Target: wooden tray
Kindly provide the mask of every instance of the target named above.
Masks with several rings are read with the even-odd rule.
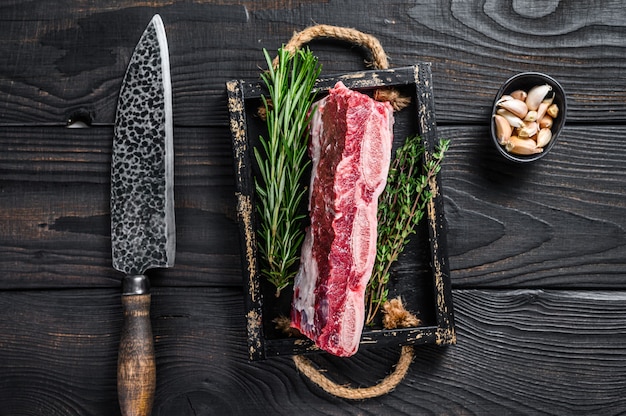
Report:
[[[250,360],[256,360],[274,356],[300,354],[318,350],[310,339],[288,337],[275,327],[274,319],[280,316],[289,316],[292,292],[290,288],[285,289],[279,298],[275,298],[273,286],[260,276],[257,257],[256,220],[254,179],[257,169],[252,149],[258,144],[258,136],[266,132],[265,124],[256,114],[261,103],[260,96],[267,93],[261,84],[235,80],[227,83],[228,102],[235,163],[238,219],[240,230],[249,352]],[[418,225],[418,230],[394,267],[388,286],[390,299],[400,295],[407,309],[417,315],[423,322],[423,326],[405,329],[385,330],[380,325],[364,328],[360,347],[412,344],[453,344],[456,339],[454,328],[446,239],[446,229],[440,181],[439,176],[429,184],[434,197],[428,208],[427,218]],[[410,106],[394,114],[394,151],[409,135],[420,134],[426,146],[425,157],[429,158],[437,142],[430,63],[421,63],[414,66],[387,70],[366,71],[320,78],[316,85],[319,99],[338,81],[342,81],[348,88],[368,93],[379,87],[391,86],[412,97]]]

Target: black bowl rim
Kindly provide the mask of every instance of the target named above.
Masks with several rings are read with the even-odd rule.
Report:
[[[552,77],[544,73],[536,72],[521,72],[514,75],[504,82],[497,92],[491,109],[490,134],[493,142],[500,153],[509,160],[520,163],[532,162],[540,159],[550,152],[550,151],[557,141],[563,127],[565,123],[567,111],[567,98],[564,90],[559,82]],[[498,143],[495,132],[495,123],[492,119],[497,107],[496,103],[504,93],[510,89],[511,85],[523,78],[532,78],[532,76],[545,81],[551,85],[556,94],[562,96],[562,104],[559,110],[559,124],[557,129],[553,132],[553,138],[543,152],[533,155],[523,156],[525,155],[516,155],[508,152],[503,146]]]

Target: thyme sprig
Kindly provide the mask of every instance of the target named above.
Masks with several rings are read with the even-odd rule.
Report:
[[[378,214],[378,233],[376,258],[373,272],[366,291],[366,325],[371,324],[380,308],[388,300],[388,291],[387,286],[390,276],[390,268],[409,242],[410,236],[416,232],[416,226],[424,215],[426,206],[433,196],[428,187],[429,181],[440,171],[441,163],[449,146],[449,140],[441,140],[429,160],[422,162],[425,150],[420,136],[412,136],[398,149],[390,167],[387,183],[385,190],[379,199]]]
[[[275,67],[266,49],[264,54],[269,70],[260,75],[269,92],[269,100],[266,96],[261,97],[266,113],[266,120],[268,131],[267,137],[260,137],[260,146],[254,148],[254,154],[261,175],[255,181],[260,219],[258,248],[262,258],[261,272],[276,288],[276,296],[280,295],[281,290],[291,283],[296,272],[293,268],[299,259],[299,250],[304,237],[301,222],[304,216],[300,211],[301,201],[307,190],[301,184],[302,176],[310,162],[306,155],[309,136],[308,126],[312,112],[311,106],[315,98],[313,88],[321,70],[316,57],[307,49],[290,52],[281,47],[278,51],[278,63]]]

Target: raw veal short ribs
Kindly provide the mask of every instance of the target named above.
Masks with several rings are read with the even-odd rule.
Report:
[[[311,141],[309,149],[312,160],[312,170],[309,200],[310,226],[307,230],[302,249],[300,269],[295,279],[291,317],[292,325],[314,341],[319,348],[338,356],[350,356],[357,352],[364,323],[364,297],[367,284],[371,275],[376,253],[378,197],[384,189],[390,163],[393,132],[393,111],[390,104],[376,101],[364,94],[349,90],[339,81],[328,95],[315,104],[316,110],[311,121]]]

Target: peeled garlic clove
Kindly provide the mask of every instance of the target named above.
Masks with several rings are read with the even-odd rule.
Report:
[[[501,101],[498,106],[505,109],[522,119],[525,117],[528,111],[528,108],[525,102],[514,98],[503,101]]]
[[[553,89],[548,83],[543,85],[539,85],[532,88],[529,92],[525,102],[529,110],[537,110],[540,104],[544,99],[548,93]]]
[[[494,118],[496,129],[496,137],[499,144],[504,145],[508,143],[512,133],[512,128],[506,118],[497,114],[493,116]]]
[[[555,118],[558,116],[559,110],[557,104],[551,104],[547,109],[546,113],[553,118]]]
[[[553,124],[553,118],[548,115],[546,115],[540,119],[538,124],[540,129],[545,128],[551,128]]]
[[[523,121],[528,122],[532,122],[537,121],[538,117],[538,112],[533,110],[530,110],[526,115],[523,120]]]
[[[544,101],[542,101],[539,106],[537,110],[537,120],[541,120],[544,116],[550,104],[548,102]]]
[[[514,145],[513,144],[513,143],[518,141],[519,140],[518,136],[514,135],[512,136],[511,136],[508,143],[504,146],[506,151],[509,152],[510,152]]]
[[[552,93],[550,96],[546,95],[542,101],[543,102],[548,104],[548,105],[552,104],[553,101],[556,94],[553,90]]]
[[[502,95],[498,101],[497,100],[496,105],[500,105],[503,102],[510,100],[511,100],[514,98],[510,95]]]
[[[541,147],[542,148],[546,146],[550,141],[552,138],[552,133],[550,129],[548,128],[543,128],[538,132],[536,141],[537,147]]]
[[[506,145],[506,149],[508,152],[520,155],[530,155],[540,153],[543,151],[543,148],[537,146],[537,143],[532,139],[524,139],[513,136],[510,139],[509,144]]]
[[[523,90],[515,90],[517,91],[513,91],[510,95],[512,98],[517,99],[523,101],[525,101],[527,97],[527,92]]]
[[[508,121],[511,126],[515,128],[524,126],[524,124],[523,120],[507,110],[502,108],[499,108],[496,113],[499,115],[503,116]]]
[[[528,122],[521,128],[520,129],[518,134],[520,139],[521,138],[526,139],[531,138],[537,134],[539,129],[538,128],[538,123],[534,122]]]

